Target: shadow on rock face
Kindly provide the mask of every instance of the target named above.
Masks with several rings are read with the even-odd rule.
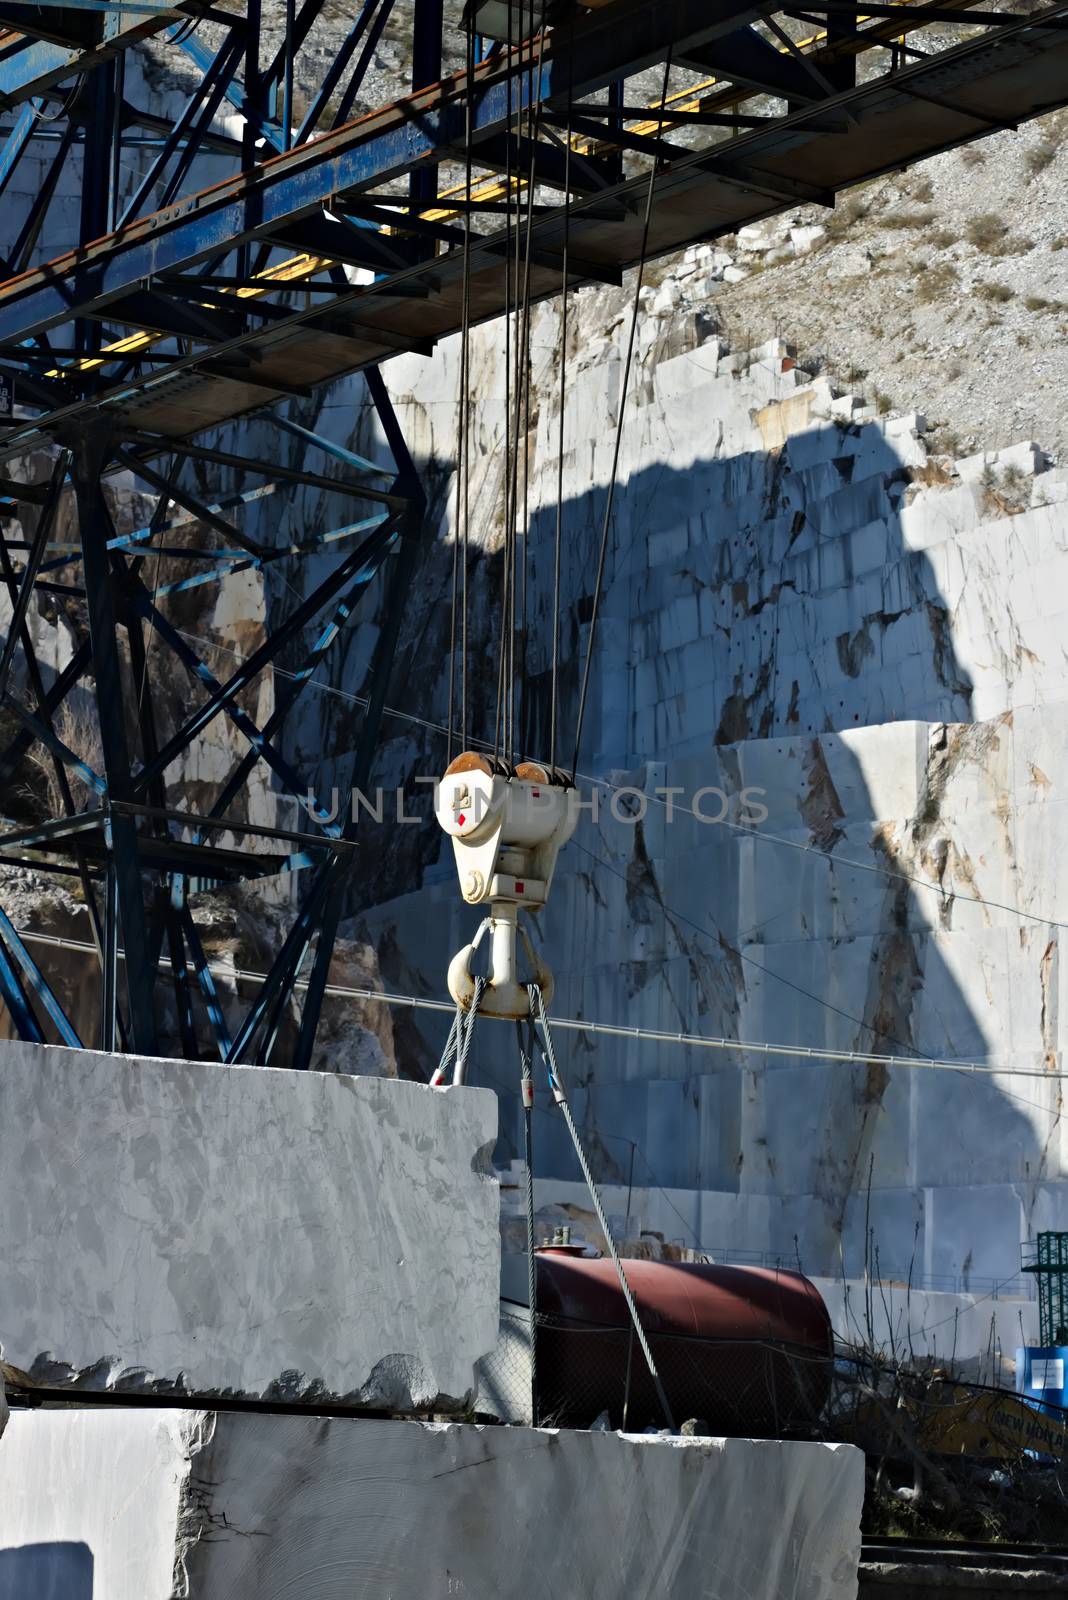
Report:
[[[89,1546],[81,1542],[57,1541],[33,1544],[0,1550],[0,1600],[94,1600],[94,1558]]]

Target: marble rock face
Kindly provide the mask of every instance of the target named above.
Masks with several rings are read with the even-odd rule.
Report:
[[[499,1264],[497,1183],[489,1163],[496,1132],[496,1100],[488,1089],[435,1090],[396,1080],[141,1059],[12,1042],[0,1043],[0,1281],[0,1361],[10,1375],[28,1375],[36,1384],[275,1399],[331,1400],[388,1411],[464,1409],[475,1387],[474,1366],[496,1337]]]
[[[855,1600],[864,1457],[852,1447],[799,1442],[650,1437],[392,1421],[169,1411],[110,1413],[73,1410],[16,1414],[0,1455],[0,1600],[39,1594],[62,1561],[70,1574],[63,1600],[171,1600],[282,1600],[299,1593],[308,1600],[441,1600],[461,1595],[523,1600],[532,1593],[609,1600],[625,1595],[714,1600]]]
[[[1068,781],[1068,683],[1061,640],[1068,617],[1068,512],[1061,472],[1029,440],[977,464],[931,453],[922,414],[890,416],[801,368],[783,342],[734,352],[702,325],[687,277],[671,318],[646,317],[624,414],[620,462],[578,773],[587,812],[561,859],[534,937],[557,978],[559,1015],[709,1037],[978,1064],[978,1073],[840,1064],[589,1035],[558,1039],[576,1113],[614,1212],[677,1244],[769,1254],[816,1274],[861,1274],[873,1249],[884,1271],[933,1289],[983,1292],[1019,1272],[1020,1246],[1042,1228],[1068,1227],[1068,1155],[1062,1114],[1064,853],[1056,847]],[[599,534],[620,406],[620,324],[600,291],[581,296],[563,439],[561,740],[569,759]],[[354,926],[381,953],[386,988],[439,987],[451,953],[471,937],[474,916],[459,901],[450,860],[421,859],[384,885]],[[526,713],[535,750],[548,730],[560,403],[551,381],[558,325],[547,308],[535,321],[536,368],[543,378],[525,550],[530,575]],[[403,422],[427,458],[444,455],[452,356],[443,351],[428,375],[405,357],[389,368]],[[499,501],[497,369],[488,342],[479,348],[474,467],[487,568],[494,558],[491,510]],[[578,1175],[565,1132],[547,1105],[538,1127],[539,1204],[562,1203]],[[523,1150],[514,1081],[496,1043],[475,1034],[471,1079],[510,1088],[502,1112],[501,1165]],[[422,754],[400,733],[382,752],[382,771],[395,777]],[[413,680],[408,699],[422,716],[446,720],[446,705]],[[437,1023],[415,1018],[428,1064],[438,1049]]]

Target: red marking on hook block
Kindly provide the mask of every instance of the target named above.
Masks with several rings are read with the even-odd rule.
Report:
[[[459,826],[463,826],[465,822],[465,816],[463,812],[459,813],[457,820]]]
[[[523,881],[516,880],[515,885],[515,891],[520,894],[525,893],[525,885]]]

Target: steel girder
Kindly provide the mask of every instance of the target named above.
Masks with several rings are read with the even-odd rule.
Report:
[[[648,236],[651,254],[732,229],[799,201],[831,205],[838,189],[1055,107],[1068,100],[1068,7],[1062,1],[1024,16],[946,5],[875,6],[875,16],[839,0],[783,11],[726,0],[617,0],[545,45],[492,55],[473,70],[312,139],[0,286],[0,360],[35,419],[9,430],[11,444],[25,445],[44,428],[105,413],[116,430],[145,430],[173,439],[320,386],[407,348],[425,353],[461,325],[465,258],[471,275],[471,317],[497,316],[508,302],[508,250],[529,256],[533,297],[559,293],[566,251],[568,282],[616,281],[642,247],[641,202],[650,161],[658,162],[658,203]],[[633,73],[671,52],[673,59],[717,74],[640,120],[615,110]],[[468,196],[454,180],[429,204],[423,179],[455,165],[470,123],[476,179]],[[803,51],[782,24],[799,14],[825,16],[826,25]],[[502,201],[533,182],[536,196],[515,227],[501,222]],[[945,18],[959,16],[968,37],[947,44]],[[39,346],[72,328],[55,362]],[[565,172],[571,198],[566,220],[561,202]],[[538,122],[536,138],[524,126],[530,109]],[[859,56],[867,75],[850,83]],[[76,356],[92,344],[95,365]]]

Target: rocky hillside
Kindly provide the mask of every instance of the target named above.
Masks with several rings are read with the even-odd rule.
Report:
[[[1005,131],[844,195],[833,212],[800,209],[723,241],[710,274],[719,315],[735,344],[758,344],[777,334],[797,342],[802,362],[851,387],[866,384],[882,410],[923,410],[936,445],[957,453],[997,448],[1024,436],[1039,440],[1060,459],[1068,459],[1068,120],[1062,110],[1015,131]]]

